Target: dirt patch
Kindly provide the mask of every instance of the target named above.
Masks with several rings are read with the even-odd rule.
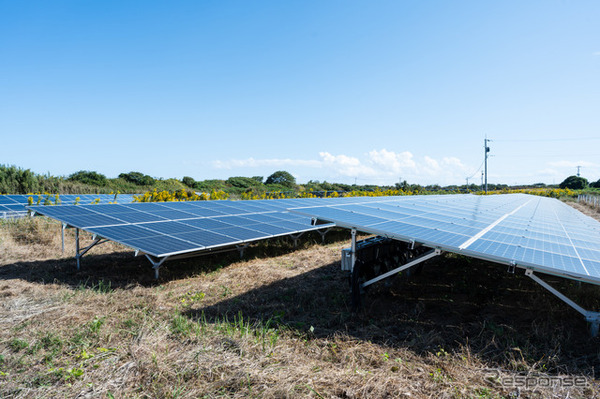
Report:
[[[593,218],[598,221],[600,221],[600,209],[584,204],[572,201],[566,202],[566,203],[584,214]]]

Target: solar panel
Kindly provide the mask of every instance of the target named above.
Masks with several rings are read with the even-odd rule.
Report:
[[[32,206],[28,208],[38,213],[58,220],[69,226],[88,231],[101,237],[115,241],[157,258],[162,258],[174,255],[248,243],[252,241],[285,235],[293,235],[308,231],[331,227],[331,225],[313,226],[310,218],[289,213],[285,209],[290,203],[283,205],[274,200],[268,201],[242,201],[206,201],[96,205]]]
[[[46,201],[46,197],[51,203],[51,205],[72,205],[76,203],[81,204],[89,204],[96,203],[100,204],[117,203],[122,204],[134,202],[134,194],[118,194],[115,199],[115,194],[63,194],[58,196],[59,202],[55,204],[56,199],[55,195],[39,194],[22,195],[0,195],[0,218],[4,216],[16,215],[26,216],[26,206],[28,206],[29,198],[31,198],[34,205],[43,205]],[[7,215],[2,214],[7,212]]]
[[[523,267],[548,273],[600,284],[600,223],[584,215],[558,200],[521,194],[482,196],[463,195],[380,198],[368,201],[332,202],[328,204],[297,208],[292,212],[309,216],[341,226],[405,241],[415,241],[431,247],[470,256]]]

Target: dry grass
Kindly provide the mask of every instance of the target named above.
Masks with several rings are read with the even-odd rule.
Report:
[[[242,261],[235,252],[167,263],[159,281],[153,280],[149,263],[112,243],[92,249],[83,259],[82,271],[74,271],[74,259],[60,253],[60,227],[41,218],[2,225],[0,238],[0,398],[76,397],[89,398],[130,397],[151,398],[240,397],[282,398],[311,397],[363,398],[386,397],[402,398],[599,397],[595,372],[600,366],[598,339],[590,339],[581,317],[522,275],[507,274],[503,266],[448,255],[427,264],[421,274],[374,286],[367,294],[364,307],[357,315],[350,312],[347,276],[339,270],[340,249],[348,245],[346,233],[332,233],[326,245],[315,244],[321,238],[308,236],[297,251],[285,240],[259,244],[249,249]],[[497,381],[517,376],[536,375],[583,378],[584,387],[555,387],[503,388]],[[553,282],[588,306],[600,309],[600,295],[596,287],[581,287],[557,279]],[[67,234],[67,250],[73,253],[73,237]]]

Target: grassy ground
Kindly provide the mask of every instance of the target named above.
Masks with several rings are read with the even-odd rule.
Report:
[[[67,230],[66,255],[60,253],[60,226],[41,218],[4,223],[0,227],[0,398],[74,397],[89,398],[302,397],[372,398],[381,397],[422,398],[599,397],[600,340],[590,338],[582,317],[519,272],[510,275],[503,266],[449,254],[428,262],[420,274],[375,285],[366,293],[362,310],[354,315],[350,309],[347,276],[339,268],[340,250],[348,245],[348,232],[332,232],[323,246],[318,235],[306,237],[298,250],[283,239],[251,246],[242,260],[236,252],[167,263],[161,270],[161,278],[155,282],[149,263],[116,244],[108,243],[93,249],[83,258],[82,271],[75,271],[72,232]],[[555,278],[545,278],[587,307],[600,310],[600,289]],[[562,381],[562,385],[549,386],[549,378]]]

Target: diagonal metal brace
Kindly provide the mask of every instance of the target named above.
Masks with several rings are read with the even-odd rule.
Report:
[[[587,322],[590,323],[590,332],[593,337],[597,337],[600,329],[600,312],[596,312],[585,309],[563,294],[546,282],[536,275],[534,273],[530,268],[525,271],[525,275],[529,277],[571,307],[584,316]]]
[[[80,260],[89,250],[95,246],[106,242],[109,241],[109,240],[98,237],[94,235],[93,238],[93,242],[82,250],[80,250],[79,233],[79,229],[76,229],[76,254],[75,256],[76,260],[77,270],[80,270]]]
[[[145,256],[152,264],[152,266],[155,272],[155,279],[159,279],[159,269],[164,262],[170,257],[168,256],[164,257],[159,260],[160,261],[155,261],[151,256],[146,254]]]
[[[321,230],[317,230],[317,231],[320,235],[322,239],[322,243],[325,243],[325,235],[332,229],[330,228],[326,228],[328,229]]]
[[[394,275],[402,271],[410,268],[416,265],[432,258],[441,254],[443,252],[439,249],[434,249],[430,251],[406,264],[378,276],[374,278],[363,283],[360,287],[366,287],[379,281]]]
[[[290,234],[290,236],[292,239],[294,243],[294,247],[297,248],[299,238],[305,233],[303,232],[298,233],[300,234]]]

